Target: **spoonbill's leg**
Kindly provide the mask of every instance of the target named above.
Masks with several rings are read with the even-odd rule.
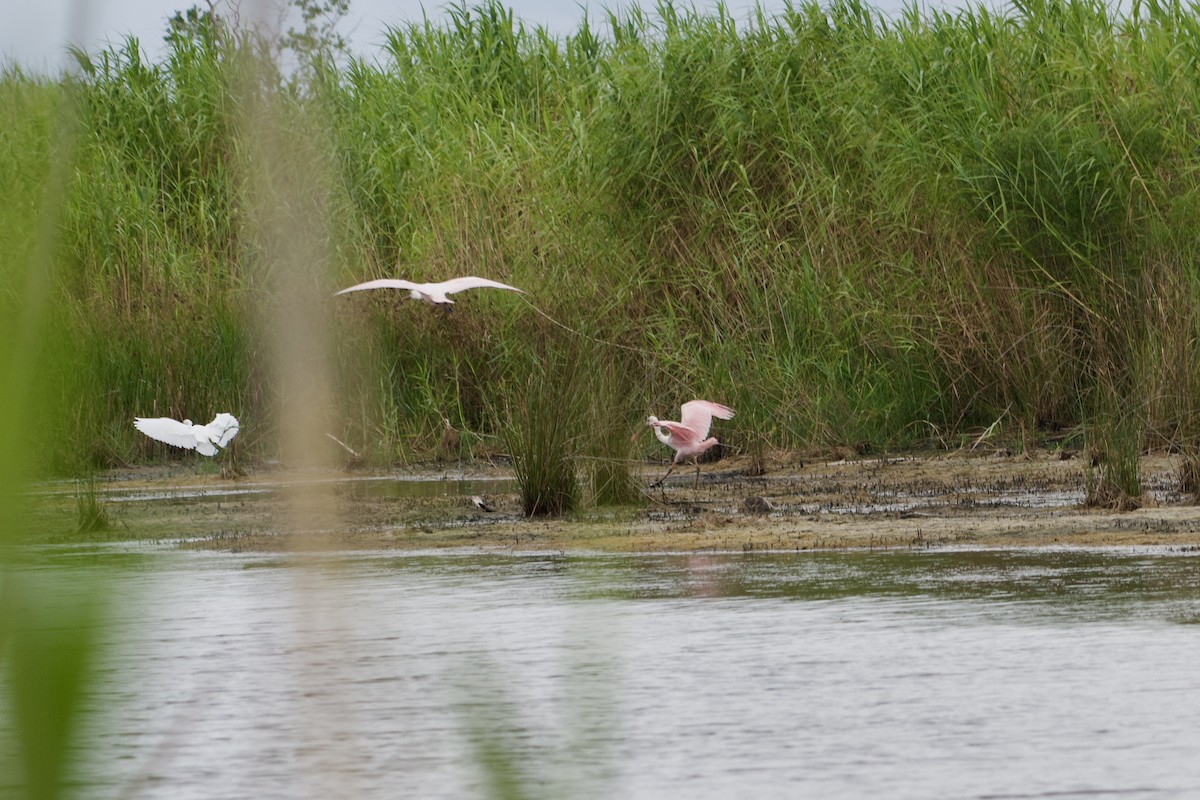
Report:
[[[667,477],[671,474],[677,464],[673,461],[670,466],[666,474],[656,482],[651,484],[649,488],[653,488],[661,486]]]

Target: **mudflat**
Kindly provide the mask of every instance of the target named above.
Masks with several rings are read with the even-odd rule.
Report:
[[[210,462],[115,471],[97,477],[91,490],[81,483],[44,484],[34,489],[29,540],[47,542],[114,540],[173,541],[184,547],[245,551],[435,549],[561,551],[734,551],[947,546],[1172,545],[1184,549],[1200,548],[1200,504],[1179,490],[1178,458],[1165,452],[1142,456],[1140,508],[1127,512],[1083,506],[1091,468],[1084,454],[940,451],[849,457],[778,454],[767,460],[765,474],[753,476],[749,459],[728,459],[702,467],[698,488],[691,469],[673,476],[662,489],[644,489],[644,503],[637,507],[587,508],[560,519],[526,518],[510,468],[490,463],[434,464],[393,471],[288,470],[261,466],[234,480],[221,477]],[[91,532],[79,532],[80,506],[88,502],[99,508],[107,524]],[[637,466],[634,473],[645,488],[663,472],[660,464]],[[477,508],[470,497],[481,485],[492,512]]]

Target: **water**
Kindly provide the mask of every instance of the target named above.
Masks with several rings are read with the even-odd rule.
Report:
[[[325,483],[336,484],[348,497],[383,497],[402,498],[425,497],[469,497],[473,495],[504,494],[518,491],[515,479],[471,478],[459,476],[435,479],[417,478],[390,475],[386,476],[347,479],[343,477],[328,479]],[[106,502],[189,501],[225,501],[235,497],[241,499],[260,499],[275,495],[289,484],[283,482],[265,484],[251,488],[238,488],[232,485],[213,488],[139,489],[100,489]]]
[[[81,754],[80,797],[215,798],[390,797],[719,798],[744,797],[881,798],[1200,797],[1200,626],[1200,563],[1194,555],[1155,550],[945,551],[785,555],[539,556],[456,554],[304,556],[247,556],[128,548],[49,550],[31,574],[103,573],[117,603]]]

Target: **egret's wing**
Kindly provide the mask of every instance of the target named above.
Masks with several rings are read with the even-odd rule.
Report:
[[[723,419],[732,419],[734,415],[733,409],[718,403],[701,400],[694,400],[683,404],[681,408],[681,423],[697,432],[700,441],[706,438],[711,426],[711,420],[713,416]]]
[[[355,291],[385,288],[408,290],[418,289],[420,285],[401,279],[388,279],[378,279],[360,283],[336,292],[339,295]]]
[[[238,420],[232,415],[227,413],[218,413],[212,422],[206,426],[209,440],[218,447],[224,448],[237,434],[240,428]]]
[[[524,293],[522,289],[509,285],[488,279],[472,276],[453,278],[436,285],[446,294],[450,294],[473,288],[493,288],[509,290]]]
[[[197,443],[193,425],[170,418],[135,418],[134,424],[137,429],[153,439],[178,447],[189,449],[196,449]]]

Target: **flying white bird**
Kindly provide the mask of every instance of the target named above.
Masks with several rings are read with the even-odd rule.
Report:
[[[696,468],[696,484],[697,488],[700,471],[698,456],[719,442],[716,438],[707,438],[713,417],[727,420],[733,418],[734,410],[724,405],[703,400],[693,400],[681,405],[681,422],[664,421],[652,416],[647,417],[646,425],[652,427],[658,440],[677,451],[666,474],[651,486],[660,486],[682,460],[691,455]]]
[[[409,290],[411,298],[415,300],[422,300],[430,304],[449,306],[455,303],[447,295],[474,288],[493,288],[514,291],[524,294],[524,291],[516,287],[488,279],[472,276],[466,276],[452,279],[438,283],[415,283],[400,279],[377,279],[354,285],[335,293],[339,295],[355,291],[384,288]]]
[[[181,422],[171,418],[135,418],[134,424],[137,429],[151,438],[176,447],[196,450],[207,457],[217,455],[218,449],[226,447],[239,431],[239,421],[229,413],[218,413],[212,422],[206,425],[197,425],[188,420]]]

